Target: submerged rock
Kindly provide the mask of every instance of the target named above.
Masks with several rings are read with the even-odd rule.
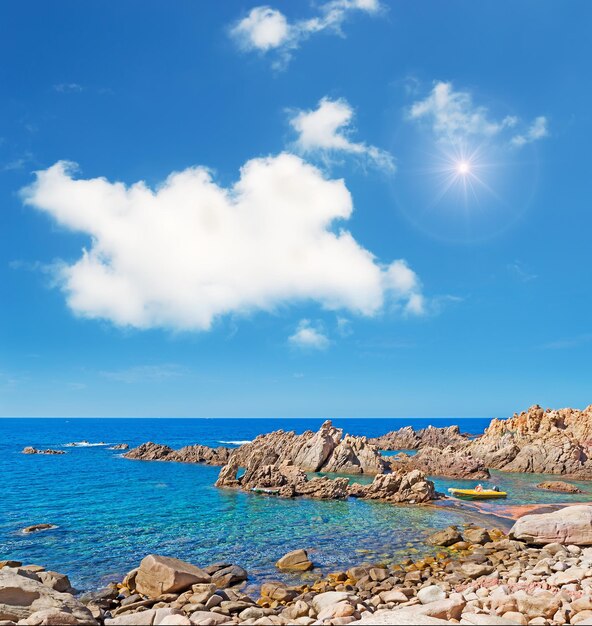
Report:
[[[551,491],[569,493],[583,493],[580,489],[574,485],[563,481],[545,481],[538,484],[537,488],[546,490]]]
[[[129,445],[125,443],[119,443],[121,444],[116,444],[107,448],[110,450],[127,450],[129,449]]]

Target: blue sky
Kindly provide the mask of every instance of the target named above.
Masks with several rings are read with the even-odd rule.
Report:
[[[291,3],[157,1],[43,3],[23,1],[0,6],[0,289],[0,416],[379,416],[505,416],[531,405],[584,407],[592,401],[589,146],[592,132],[589,22],[592,8],[588,2],[392,2],[341,0]]]

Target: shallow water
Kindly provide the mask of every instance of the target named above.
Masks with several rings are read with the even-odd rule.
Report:
[[[213,485],[220,469],[215,467],[158,462],[129,461],[105,446],[65,447],[67,454],[58,456],[21,455],[23,446],[58,447],[74,441],[140,444],[148,439],[176,447],[192,443],[219,445],[220,441],[244,441],[278,428],[301,431],[318,428],[322,420],[111,420],[22,420],[0,419],[0,503],[0,557],[38,563],[69,574],[74,585],[82,589],[96,588],[107,581],[120,578],[150,552],[174,556],[202,565],[222,560],[240,564],[247,569],[253,582],[280,577],[272,564],[285,552],[304,546],[323,571],[346,567],[365,560],[388,561],[429,551],[422,541],[431,530],[471,519],[471,513],[451,507],[422,506],[398,506],[363,501],[329,502],[302,499],[284,500],[268,496],[216,489]],[[534,485],[541,477],[505,475],[494,478],[499,486],[511,490],[510,503],[532,502]],[[401,420],[335,420],[335,424],[354,434],[378,435],[411,422]],[[588,499],[588,495],[571,496],[536,491],[537,501],[548,502]],[[56,524],[59,528],[30,535],[21,534],[22,527],[45,522]],[[437,488],[442,491],[463,481],[437,481]],[[468,423],[466,430],[484,427],[486,419]],[[496,512],[497,503],[486,503],[486,512]],[[419,428],[430,422],[418,420],[412,424]]]

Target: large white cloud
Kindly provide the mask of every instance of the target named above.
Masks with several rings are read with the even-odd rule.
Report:
[[[343,180],[328,180],[318,169],[294,155],[284,153],[277,156],[250,160],[242,167],[240,178],[230,189],[219,186],[205,167],[195,167],[171,174],[162,185],[152,190],[143,181],[129,186],[103,178],[75,179],[73,165],[62,161],[36,174],[36,181],[22,192],[26,203],[49,214],[63,227],[89,235],[90,246],[75,263],[62,265],[58,275],[71,310],[84,317],[108,319],[118,325],[141,328],[162,327],[185,330],[207,330],[219,315],[273,309],[285,303],[315,301],[327,310],[346,310],[363,315],[376,315],[388,300],[411,312],[420,313],[421,288],[416,275],[402,260],[383,266],[342,227],[352,212],[352,200]]]
[[[332,100],[328,98],[322,98],[315,110],[296,111],[289,122],[298,134],[296,145],[297,149],[303,153],[319,153],[323,155],[338,152],[353,154],[362,157],[379,168],[391,172],[395,169],[394,160],[391,154],[374,146],[359,142],[352,142],[347,135],[351,134],[354,111],[347,101],[343,99]]]
[[[268,6],[259,6],[252,9],[247,16],[236,23],[231,29],[230,34],[244,50],[256,50],[263,53],[275,50],[278,55],[273,65],[277,68],[281,68],[289,61],[292,51],[299,47],[302,41],[314,34],[325,31],[331,31],[342,35],[341,27],[350,13],[357,11],[373,14],[377,13],[381,8],[380,0],[330,0],[318,6],[318,14],[311,18],[298,20],[290,23],[286,17],[278,10]]]
[[[474,138],[478,139],[498,137],[515,147],[519,147],[536,140],[547,136],[547,119],[543,116],[537,117],[529,128],[508,140],[507,133],[521,124],[517,116],[511,115],[497,120],[492,117],[487,107],[475,104],[473,96],[469,91],[455,90],[451,82],[437,81],[428,95],[424,98],[413,103],[409,110],[409,119],[414,120],[423,120],[429,123],[435,136],[441,139],[452,141]]]

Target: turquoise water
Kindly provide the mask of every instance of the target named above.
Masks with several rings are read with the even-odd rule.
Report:
[[[222,560],[238,563],[249,571],[251,582],[280,578],[273,565],[279,556],[291,549],[306,547],[323,573],[367,560],[388,561],[429,550],[422,542],[429,530],[467,521],[467,513],[453,508],[391,505],[353,500],[345,502],[327,502],[311,500],[283,500],[267,496],[215,489],[218,467],[127,460],[105,446],[63,448],[68,454],[57,456],[32,456],[19,453],[25,445],[56,448],[72,441],[140,444],[148,439],[178,447],[191,443],[218,445],[224,441],[245,441],[278,428],[301,431],[318,428],[322,420],[187,420],[123,419],[119,420],[1,419],[0,424],[0,503],[0,557],[38,563],[69,574],[75,587],[88,590],[120,577],[150,552],[170,555],[203,565]],[[334,420],[352,434],[378,435],[411,422],[402,420],[368,420]],[[541,479],[506,475],[494,478],[502,488],[511,483],[516,504],[532,501],[532,483]],[[31,535],[21,533],[24,526],[46,522],[58,525],[56,529]],[[466,420],[466,430],[484,428],[486,420]],[[538,501],[558,501],[557,494],[537,491]],[[452,421],[416,420],[412,424],[419,428],[431,423],[446,425]],[[463,481],[436,481],[440,490]],[[561,500],[582,501],[583,496],[561,496]]]

